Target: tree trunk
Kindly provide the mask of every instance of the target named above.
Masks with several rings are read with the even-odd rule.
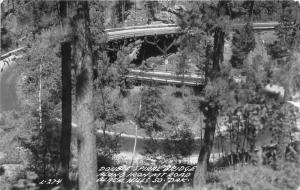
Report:
[[[285,158],[285,155],[286,149],[288,146],[288,145],[291,141],[289,137],[289,126],[287,125],[283,125],[283,127],[279,133],[278,142],[277,141],[278,145],[278,150],[279,152],[277,156],[278,157],[276,158],[281,160]]]
[[[201,143],[200,152],[199,154],[197,167],[194,176],[193,180],[193,184],[194,188],[199,188],[204,189],[204,185],[206,184],[206,179],[207,169],[209,161],[209,158],[212,150],[214,138],[215,131],[217,123],[218,109],[217,107],[211,107],[207,102],[207,104],[203,112],[203,113],[205,117],[204,123],[205,121],[205,129],[203,143]]]
[[[61,169],[63,182],[62,183],[62,188],[65,189],[69,189],[69,170],[70,152],[71,134],[72,134],[71,130],[72,130],[71,126],[72,118],[72,107],[71,84],[71,43],[69,42],[65,42],[61,44],[62,60],[62,114],[62,118],[61,141],[60,145],[61,165]]]
[[[205,117],[205,125],[204,138],[203,143],[201,143],[200,151],[198,159],[197,167],[195,172],[193,180],[193,184],[194,188],[200,188],[204,189],[206,183],[207,169],[211,152],[212,150],[214,140],[214,136],[217,123],[217,119],[219,110],[217,103],[212,98],[205,103],[204,109],[201,110]],[[214,43],[212,55],[212,68],[211,72],[206,65],[205,73],[206,81],[211,80],[209,81],[214,81],[220,71],[220,64],[223,60],[223,54],[225,38],[225,33],[221,27],[216,27],[214,35]],[[218,7],[218,11],[221,17],[224,13],[223,9],[227,5],[221,2]],[[211,56],[206,54],[207,58],[211,57]],[[205,53],[209,54],[209,50]],[[208,64],[209,64],[209,60],[206,64]]]
[[[250,19],[250,22],[253,22],[253,18],[254,4],[255,2],[252,0],[250,2],[250,6],[248,14]]]
[[[62,183],[61,185],[62,189],[70,189],[69,171],[70,155],[70,149],[72,129],[71,122],[72,124],[72,97],[71,92],[72,88],[71,79],[71,43],[66,41],[61,43],[61,52],[62,56],[61,60],[62,84],[62,123],[61,130],[60,151],[60,155],[61,163],[60,167],[62,179]],[[62,28],[66,27],[66,24],[64,22],[67,16],[67,1],[60,1],[60,7],[59,11],[62,22]]]
[[[94,115],[91,108],[93,95],[93,62],[92,55],[91,36],[89,26],[89,7],[87,1],[79,1],[78,4],[77,14],[74,18],[74,30],[76,35],[74,45],[74,57],[76,65],[76,99],[78,122],[78,129],[79,133],[78,142],[78,153],[79,183],[79,190],[96,190],[97,188],[96,178],[97,172],[96,138],[96,131],[94,123]]]
[[[215,30],[214,37],[213,58],[213,72],[219,72],[220,70],[220,65],[219,63],[223,61],[223,55],[225,39],[225,32],[219,27],[218,26]]]

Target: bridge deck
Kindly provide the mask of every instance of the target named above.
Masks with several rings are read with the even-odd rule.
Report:
[[[130,27],[116,28],[106,29],[105,31],[107,32],[109,41],[114,40],[126,38],[139,37],[147,36],[160,35],[176,34],[182,32],[181,28],[175,24],[160,24],[156,25],[152,25],[134,26]],[[276,22],[267,22],[265,23],[253,23],[254,30],[258,31],[265,30],[274,30],[274,28],[280,23]],[[242,26],[244,24],[236,24],[236,27]]]
[[[135,69],[131,69],[130,68],[129,73],[126,77],[130,79],[133,79],[143,81],[154,81],[159,83],[176,84],[182,84],[190,86],[196,86],[203,85],[204,80],[204,76],[200,74],[192,73],[181,74],[177,74],[170,72],[158,71],[160,70],[152,71],[146,71]]]
[[[124,29],[119,29],[113,30],[115,29],[110,29],[106,30],[108,34],[108,39],[109,41],[114,40],[126,38],[139,37],[149,36],[160,35],[175,34],[180,33],[181,28],[178,26],[174,26],[170,25],[166,26],[161,25],[160,27],[155,26],[155,27],[148,26],[134,27],[133,28],[129,27]]]

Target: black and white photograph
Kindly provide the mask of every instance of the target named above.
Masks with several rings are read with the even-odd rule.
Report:
[[[0,0],[1,9],[0,110],[0,190],[300,190],[300,0]]]

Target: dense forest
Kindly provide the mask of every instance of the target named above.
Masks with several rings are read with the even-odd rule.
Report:
[[[1,4],[0,119],[0,190],[38,189],[43,190],[74,189],[85,190],[108,189],[171,189],[188,190],[192,189],[261,190],[297,190],[300,186],[300,32],[300,3],[292,0],[272,1],[235,0],[205,1],[181,1],[177,0],[155,1],[139,0],[91,1],[3,0]]]

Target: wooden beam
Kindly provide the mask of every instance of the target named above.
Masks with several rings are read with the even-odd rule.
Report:
[[[2,55],[1,56],[1,60],[2,60],[17,52],[25,49],[25,47],[22,47],[15,49],[6,53]]]

